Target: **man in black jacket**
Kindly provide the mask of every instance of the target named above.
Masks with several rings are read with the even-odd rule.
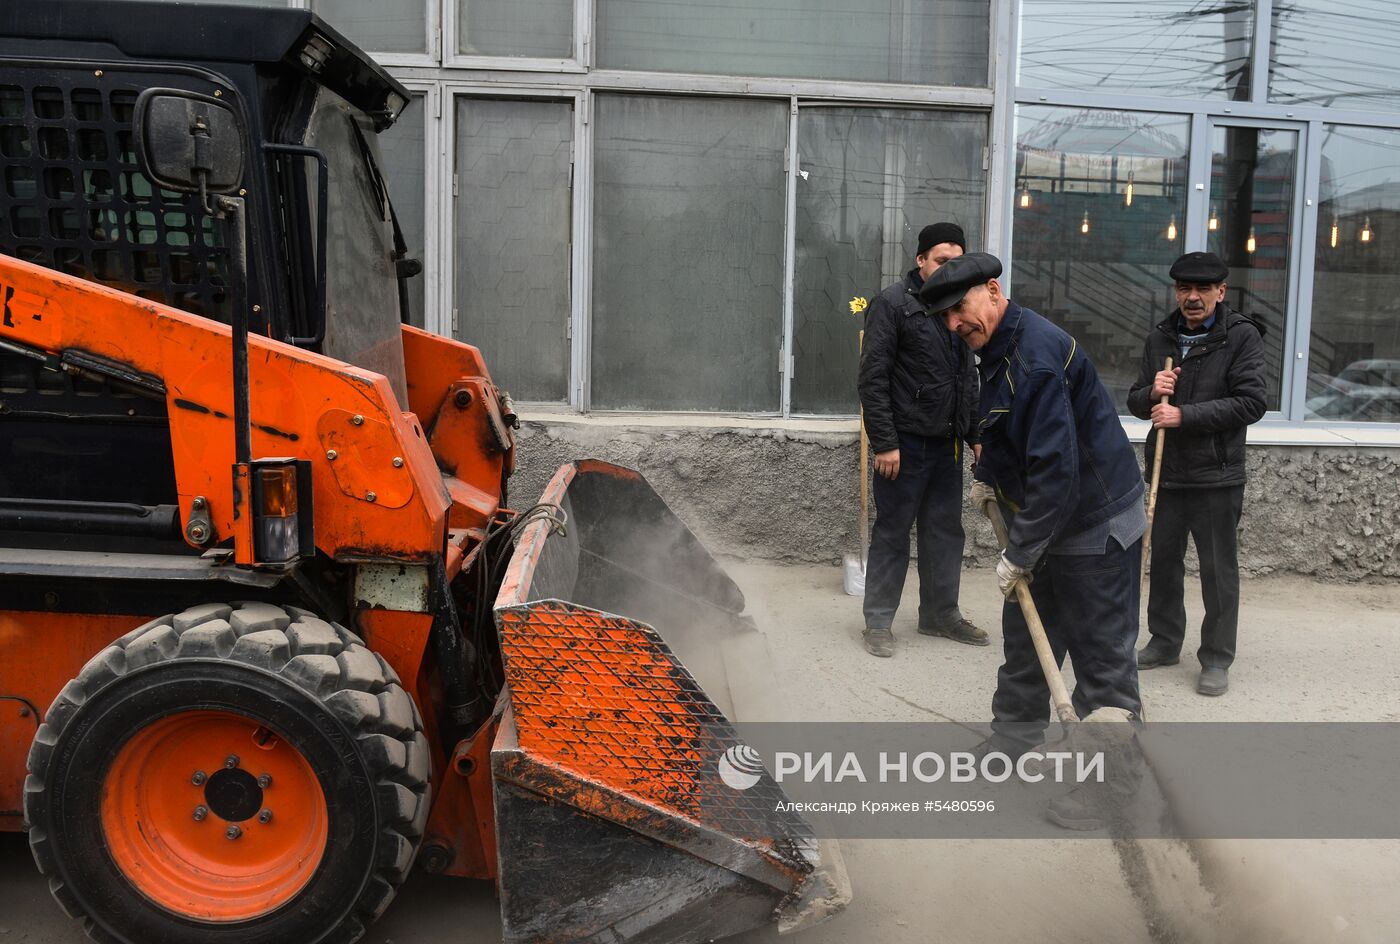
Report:
[[[909,529],[917,524],[917,550],[920,590],[918,632],[927,635],[942,635],[970,645],[986,646],[989,637],[960,614],[958,598],[965,535],[961,523],[962,443],[976,444],[972,420],[977,400],[976,369],[968,347],[926,311],[917,294],[924,281],[945,262],[965,253],[965,235],[958,225],[940,221],[920,231],[914,269],[883,291],[868,307],[858,384],[864,422],[874,454],[876,516],[868,558],[864,601],[865,647],[873,655],[887,657],[893,654],[892,626],[909,566]]]
[[[1136,658],[1139,669],[1177,664],[1185,636],[1184,559],[1188,534],[1194,539],[1199,558],[1205,614],[1198,657],[1201,667],[1197,690],[1204,695],[1222,695],[1228,689],[1228,671],[1235,654],[1239,599],[1237,532],[1244,496],[1246,427],[1260,419],[1267,408],[1262,329],[1224,303],[1228,267],[1214,253],[1196,252],[1184,255],[1171,267],[1179,307],[1148,334],[1138,380],[1128,394],[1128,408],[1136,416],[1167,430],[1152,540],[1148,624],[1151,640]],[[1156,436],[1148,435],[1144,468],[1153,468]],[[1164,370],[1167,356],[1178,366]]]

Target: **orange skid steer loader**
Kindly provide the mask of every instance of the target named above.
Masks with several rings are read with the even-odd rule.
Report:
[[[775,922],[793,929],[839,909],[848,897],[840,868],[767,777],[742,793],[723,784],[715,762],[736,745],[725,654],[754,646],[740,591],[636,472],[585,459],[560,469],[535,507],[509,510],[505,485],[515,463],[514,412],[475,348],[408,327],[406,281],[416,274],[389,201],[375,141],[409,103],[408,91],[310,11],[89,0],[0,5],[0,790],[0,830],[24,831],[55,898],[97,941],[136,944],[353,942],[386,907],[412,867],[498,883],[505,941],[700,942]]]

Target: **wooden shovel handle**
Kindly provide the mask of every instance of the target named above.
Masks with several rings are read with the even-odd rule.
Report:
[[[1079,720],[1074,708],[1033,599],[1026,583],[1022,581],[1016,585],[1016,596],[1026,622],[1045,678],[1050,690],[1052,703],[1058,720],[1065,723]],[[1005,549],[1009,540],[1008,531],[999,507],[994,503],[988,503],[988,514],[1001,547]]]
[[[1166,428],[1157,428],[1156,433],[1156,444],[1147,510],[1147,524],[1143,539],[1142,558],[1140,573],[1146,575],[1150,556],[1151,536],[1164,452]],[[1170,356],[1165,359],[1165,370],[1170,371],[1173,366],[1173,360]],[[1164,395],[1160,400],[1160,404],[1167,404],[1170,398]]]

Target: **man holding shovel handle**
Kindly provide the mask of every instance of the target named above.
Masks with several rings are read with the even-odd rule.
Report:
[[[1146,440],[1146,468],[1160,468],[1160,491],[1153,519],[1147,623],[1151,638],[1136,658],[1140,670],[1178,663],[1185,636],[1184,560],[1188,535],[1194,540],[1198,552],[1205,615],[1202,623],[1197,692],[1214,696],[1225,694],[1235,652],[1239,602],[1237,531],[1244,503],[1246,427],[1262,417],[1267,407],[1262,327],[1225,304],[1227,265],[1214,253],[1194,252],[1180,257],[1170,270],[1178,307],[1148,333],[1138,379],[1128,394],[1127,404],[1133,415],[1152,421],[1155,433]]]
[[[979,438],[983,447],[970,500],[985,511],[989,505],[1008,520],[1008,538],[997,568],[998,583],[1008,602],[1002,611],[1004,654],[992,707],[995,747],[1015,756],[1040,744],[1050,717],[1050,690],[1026,616],[1015,598],[1025,588],[1043,625],[1056,669],[1068,653],[1075,667],[1076,687],[1069,701],[1079,718],[1109,707],[1131,716],[1141,711],[1134,651],[1139,611],[1140,542],[1146,526],[1141,472],[1114,405],[1094,367],[1075,340],[1036,313],[1007,299],[1000,286],[1001,262],[989,254],[971,253],[949,261],[925,282],[919,295],[931,311],[939,312],[947,327],[980,354]]]

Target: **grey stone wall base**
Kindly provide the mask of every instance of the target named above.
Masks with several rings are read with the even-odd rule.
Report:
[[[846,552],[857,550],[858,496],[858,448],[854,433],[746,425],[662,426],[593,417],[533,418],[520,429],[518,470],[511,484],[512,505],[522,509],[533,503],[558,465],[580,458],[600,458],[640,470],[658,492],[716,553],[756,559],[837,563]],[[1400,516],[1395,495],[1400,450],[1285,446],[1251,446],[1240,550],[1241,568],[1246,575],[1297,574],[1339,580],[1400,577]],[[995,539],[987,522],[970,511],[964,514],[967,564],[990,564],[996,559]],[[1194,573],[1194,552],[1188,553],[1188,564]]]

